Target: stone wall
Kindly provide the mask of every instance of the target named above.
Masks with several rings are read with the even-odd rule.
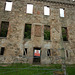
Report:
[[[62,58],[64,54],[65,56],[67,65],[68,64],[75,64],[75,3],[71,1],[70,2],[64,1],[64,3],[60,2],[48,2],[44,1],[28,0],[12,0],[13,2],[13,4],[12,11],[9,12],[4,10],[5,6],[5,4],[6,0],[1,0],[0,3],[0,23],[1,25],[1,21],[8,21],[9,23],[8,34],[6,38],[0,37],[0,48],[3,47],[5,47],[4,55],[1,55],[0,58],[0,62],[3,63],[9,63],[9,62],[13,63],[17,62],[28,63],[33,63],[33,51],[34,47],[42,48],[41,49],[41,64],[49,64],[54,63],[54,64],[58,63],[62,63],[62,61],[61,56]],[[31,33],[31,39],[24,39],[24,33],[25,23],[32,24]],[[50,27],[50,32],[51,40],[44,40],[44,25],[49,25]],[[61,27],[67,27],[68,31],[68,40],[67,42],[62,41],[62,37],[61,39],[62,34]],[[26,13],[27,3],[30,3],[34,5],[33,14],[28,14]],[[45,16],[44,13],[44,6],[46,5],[50,7],[50,14],[49,16]],[[60,8],[65,8],[65,16],[66,17],[62,18],[58,15],[60,14],[59,11]],[[27,48],[27,55],[23,57],[23,54],[24,48]],[[51,49],[51,57],[48,57],[47,54],[47,50],[50,49]],[[68,58],[66,55],[66,49],[68,52]],[[63,53],[62,48],[64,48],[64,52]],[[65,51],[65,55],[64,53]]]

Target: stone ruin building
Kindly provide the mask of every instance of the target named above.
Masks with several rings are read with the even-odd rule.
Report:
[[[34,64],[32,63],[49,64],[57,64],[57,63],[61,64],[63,59],[64,59],[66,64],[75,64],[75,0],[0,0],[0,63],[27,63]]]

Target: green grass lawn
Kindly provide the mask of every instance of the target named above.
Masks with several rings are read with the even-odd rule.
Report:
[[[57,64],[53,65],[55,64],[47,65],[37,65],[36,67],[36,65],[22,64],[11,64],[7,66],[0,66],[0,75],[53,75],[53,72],[59,70],[61,70],[61,65]],[[67,65],[67,71],[68,75],[75,75],[75,65]]]
[[[75,64],[73,65],[67,65],[67,69],[66,70],[68,74],[69,75],[75,75]]]

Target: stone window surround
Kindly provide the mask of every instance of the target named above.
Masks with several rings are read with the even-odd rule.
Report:
[[[69,38],[68,33],[68,28],[67,27],[63,27],[61,28],[66,28],[66,29],[67,41],[62,40],[64,41],[62,42],[68,42],[68,36]]]
[[[25,23],[24,28],[24,32],[26,32],[25,28],[26,30],[26,25],[31,25],[31,30],[30,31],[32,34],[32,24],[30,23]],[[27,40],[31,39],[31,35],[30,34],[30,38],[26,38],[24,33],[24,39],[29,39]]]
[[[50,30],[50,39],[48,40],[43,39],[45,40],[43,41],[51,41],[51,29],[50,25],[44,25],[44,27],[47,26],[49,26]]]
[[[6,0],[5,7],[5,11],[11,11],[12,10],[12,6],[13,2],[8,0]],[[9,5],[10,3],[10,7],[8,7]]]
[[[5,37],[0,37],[0,39],[7,39],[8,33],[7,31],[7,36]],[[8,22],[9,23],[9,21],[1,21],[0,23],[0,27],[1,27],[1,23],[4,22]],[[9,30],[9,25],[8,26],[8,32]],[[1,31],[1,28],[0,29]]]
[[[63,18],[65,17],[65,8],[60,8],[60,17]]]
[[[45,16],[49,16],[50,14],[50,7],[45,5],[44,8],[44,14]],[[45,11],[46,9],[48,12],[47,14]]]
[[[29,3],[27,3],[26,13],[29,14],[33,14],[33,4]],[[32,7],[29,7],[30,6]]]

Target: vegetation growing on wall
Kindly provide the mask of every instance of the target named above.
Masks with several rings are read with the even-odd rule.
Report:
[[[31,24],[25,24],[25,29],[24,34],[24,38],[30,39],[31,37]]]
[[[50,26],[45,25],[44,28],[44,40],[50,40]]]
[[[62,35],[63,41],[68,41],[67,32],[67,28],[66,27],[62,27]]]

